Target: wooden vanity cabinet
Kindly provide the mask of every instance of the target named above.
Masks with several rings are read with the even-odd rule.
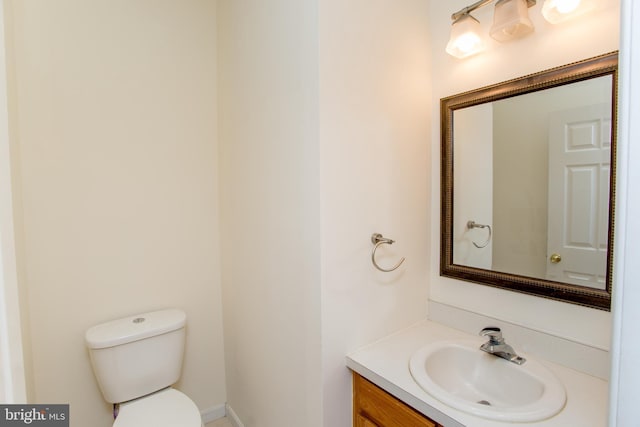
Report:
[[[354,372],[353,375],[353,427],[442,427],[433,421],[388,393],[369,381]]]

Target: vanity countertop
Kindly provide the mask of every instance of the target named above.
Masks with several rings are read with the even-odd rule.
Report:
[[[413,353],[426,344],[440,340],[469,339],[469,334],[426,320],[393,334],[348,355],[345,361],[348,367],[427,416],[446,427],[504,427],[508,426],[533,427],[565,427],[569,426],[592,427],[601,427],[607,425],[608,383],[601,379],[537,358],[539,362],[543,364],[557,376],[566,388],[567,400],[565,407],[558,415],[543,421],[530,423],[510,423],[483,419],[452,408],[437,400],[422,389],[413,379],[409,370],[409,360]]]

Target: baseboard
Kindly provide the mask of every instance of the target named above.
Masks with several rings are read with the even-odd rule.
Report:
[[[244,427],[243,423],[240,420],[229,404],[227,404],[226,407],[226,414],[227,418],[231,423],[234,427]]]
[[[221,404],[201,411],[201,415],[204,425],[212,421],[225,417],[226,413],[226,404]]]

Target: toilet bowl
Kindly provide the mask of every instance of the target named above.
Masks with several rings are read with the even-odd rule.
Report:
[[[199,410],[193,401],[183,393],[173,388],[167,388],[151,395],[128,402],[120,405],[118,415],[112,427],[204,427]]]
[[[85,333],[85,341],[89,351],[91,362],[98,385],[106,401],[115,405],[117,409],[113,427],[203,427],[200,413],[194,402],[185,394],[171,387],[180,378],[184,354],[186,315],[182,310],[168,309],[118,319],[92,327]]]

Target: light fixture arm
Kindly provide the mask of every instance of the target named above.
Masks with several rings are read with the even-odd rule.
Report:
[[[493,0],[480,0],[452,14],[451,17],[452,21],[455,21],[465,14],[469,14],[475,10],[495,1]],[[536,4],[536,0],[527,0],[527,6],[530,8]]]

